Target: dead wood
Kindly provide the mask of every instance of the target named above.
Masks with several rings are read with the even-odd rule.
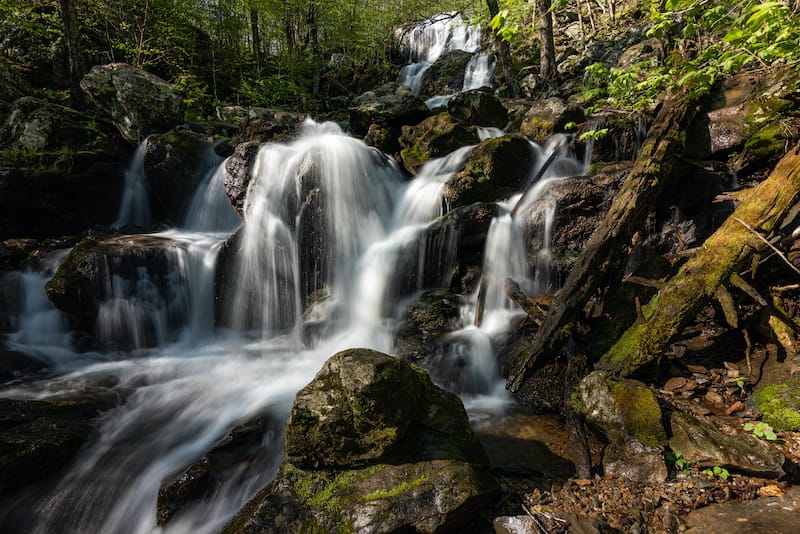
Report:
[[[510,376],[508,387],[513,391],[518,391],[537,362],[546,353],[552,356],[562,347],[570,328],[580,316],[589,299],[623,266],[634,239],[660,196],[665,184],[672,178],[674,165],[684,150],[684,133],[697,111],[697,104],[681,96],[677,96],[663,105],[648,133],[625,183],[615,198],[605,218],[583,249],[530,346],[521,356]]]

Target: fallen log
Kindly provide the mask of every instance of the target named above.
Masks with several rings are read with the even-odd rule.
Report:
[[[718,288],[734,279],[735,285],[742,286],[737,273],[746,267],[749,258],[768,249],[768,241],[756,234],[769,234],[793,221],[800,205],[800,146],[780,161],[767,179],[752,191],[723,224],[679,270],[644,308],[645,322],[631,326],[601,359],[599,367],[623,375],[629,375],[643,365],[661,356],[675,338],[709,300],[718,294]]]
[[[697,112],[697,103],[680,94],[664,103],[646,137],[637,157],[635,164],[601,224],[585,246],[528,349],[520,357],[509,378],[508,389],[517,392],[544,353],[555,354],[569,337],[565,334],[580,316],[589,299],[624,265],[636,235],[653,209],[665,185],[673,176],[673,166],[683,153],[685,132]]]

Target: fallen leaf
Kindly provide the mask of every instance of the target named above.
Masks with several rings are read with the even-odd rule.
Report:
[[[777,485],[769,485],[759,488],[758,494],[763,497],[782,497],[784,494],[783,490]]]

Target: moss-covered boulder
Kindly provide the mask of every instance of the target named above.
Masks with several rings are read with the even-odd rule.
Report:
[[[508,135],[500,137],[488,139],[480,143],[472,152],[463,170],[451,177],[446,184],[445,198],[451,209],[477,202],[490,202],[504,199],[523,189],[529,177],[535,158],[533,149],[528,141],[520,136]]]
[[[224,529],[225,533],[274,532],[393,532],[406,530],[420,532],[455,531],[467,524],[482,506],[492,501],[497,491],[496,483],[487,470],[488,460],[470,427],[463,407],[457,397],[434,386],[424,371],[401,360],[368,349],[352,349],[335,354],[313,380],[298,393],[287,425],[285,457],[276,480],[256,496]]]
[[[366,134],[371,124],[377,124],[390,129],[399,128],[404,125],[415,125],[428,116],[428,109],[423,100],[416,96],[407,86],[393,82],[390,82],[355,98],[350,107],[350,128],[356,133],[362,135]]]
[[[113,63],[105,65],[97,65],[81,80],[80,85],[88,101],[101,115],[110,119],[126,140],[133,144],[137,144],[150,134],[168,131],[183,122],[183,103],[181,95],[166,81],[142,69],[123,63]]]
[[[441,55],[424,73],[421,82],[420,94],[429,97],[440,95],[449,95],[457,93],[463,89],[466,67],[474,54],[461,50],[454,50]]]
[[[427,119],[415,126],[404,126],[399,141],[402,147],[401,158],[406,169],[414,173],[428,160],[446,155],[461,147],[477,144],[479,140],[477,129],[473,126],[458,120],[448,113],[444,112]]]
[[[95,121],[92,117],[72,109],[29,97],[16,100],[10,109],[10,115],[0,129],[0,209],[0,239],[11,237],[44,237],[69,233],[78,233],[94,225],[109,223],[116,214],[123,184],[122,169],[130,151],[111,125]]]
[[[776,120],[756,130],[745,142],[741,152],[731,161],[731,168],[737,175],[742,177],[770,170],[779,159],[785,154],[787,146],[791,145],[799,136],[792,135],[793,131],[789,125],[794,122],[796,128],[800,125],[800,121],[793,121]]]
[[[563,133],[567,124],[571,122],[580,123],[584,121],[584,111],[569,104],[564,100],[558,97],[549,97],[537,101],[531,106],[522,119],[519,130],[524,135],[537,142],[544,142],[555,133]]]
[[[743,434],[732,436],[723,432],[708,418],[698,418],[676,411],[669,416],[672,434],[669,443],[672,450],[681,453],[682,457],[693,465],[703,468],[722,467],[728,470],[766,478],[781,478],[785,473],[783,469],[784,457],[776,450],[754,436]]]
[[[102,395],[52,400],[22,400],[0,399],[0,495],[19,494],[26,486],[55,476],[71,461],[94,432],[93,422],[101,412],[110,409],[118,403],[115,397]]]
[[[452,116],[471,124],[479,126],[504,128],[508,121],[508,111],[498,98],[483,89],[476,89],[459,93],[450,98],[447,105],[448,111]]]
[[[161,219],[168,219],[174,222],[182,221],[192,201],[194,193],[200,183],[222,160],[214,151],[214,138],[185,129],[178,129],[162,134],[153,135],[147,138],[144,155],[144,169],[152,196],[153,204]]]
[[[668,439],[662,421],[662,412],[654,393],[643,384],[632,380],[613,380],[605,373],[597,371],[590,374],[581,381],[576,389],[576,409],[582,413],[588,422],[598,427],[609,440],[603,462],[605,473],[653,483],[666,481],[667,471],[663,457],[664,445]]]
[[[784,383],[770,384],[758,390],[755,396],[756,403],[763,416],[763,420],[777,431],[800,431],[800,375],[795,375]]]
[[[241,120],[239,143],[255,141],[260,143],[290,139],[300,131],[306,115],[297,113],[274,109],[260,108],[250,108]]]
[[[440,289],[426,292],[407,306],[406,310],[405,319],[401,324],[395,337],[395,355],[408,361],[419,364],[435,352],[441,339],[444,335],[457,329],[461,326],[461,312],[462,300],[448,289]]]

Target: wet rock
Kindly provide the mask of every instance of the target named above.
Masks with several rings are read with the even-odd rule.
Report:
[[[592,115],[586,122],[581,125],[575,133],[577,139],[583,134],[590,131],[599,132],[606,131],[606,133],[595,138],[592,144],[591,163],[628,161],[635,159],[639,148],[646,134],[647,118],[643,115],[639,115],[605,113]]]
[[[137,67],[122,63],[112,63],[96,66],[81,80],[80,84],[89,104],[94,106],[97,111],[111,120],[126,140],[133,144],[137,144],[149,134],[167,131],[183,122],[183,107],[181,95],[169,84],[162,79]]]
[[[584,121],[584,114],[583,109],[572,107],[560,97],[549,97],[535,102],[529,109],[523,118],[520,127],[520,132],[531,139],[538,142],[544,142],[555,133],[566,132],[565,127],[569,122],[580,123]]]
[[[476,89],[455,94],[448,102],[448,112],[455,118],[477,126],[504,128],[508,121],[508,111],[498,98],[488,92],[481,89]]]
[[[667,472],[663,457],[663,445],[666,441],[666,433],[663,426],[661,409],[653,392],[640,382],[629,380],[613,380],[605,373],[597,371],[590,374],[581,381],[576,389],[577,408],[585,417],[588,422],[600,428],[609,441],[603,463],[606,472],[639,481],[654,483],[666,480]]]
[[[305,115],[297,113],[274,109],[260,108],[250,108],[241,120],[240,127],[239,143],[256,141],[260,143],[290,139],[298,133],[305,119]]]
[[[477,202],[490,202],[506,198],[522,189],[527,181],[534,162],[534,152],[527,140],[518,136],[506,135],[501,137],[489,139],[482,142],[472,151],[464,169],[449,179],[446,185],[445,198],[451,209]]]
[[[252,177],[250,171],[260,148],[260,143],[255,141],[238,144],[231,155],[226,162],[226,173],[224,179],[224,185],[226,193],[231,204],[240,216],[243,216],[244,206],[248,187]]]
[[[94,432],[93,422],[101,412],[118,405],[117,399],[102,395],[53,400],[22,400],[0,399],[0,495],[18,492],[26,486],[54,476],[69,463]]]
[[[415,126],[406,126],[402,128],[402,134],[398,142],[404,147],[400,154],[406,169],[414,173],[427,161],[432,158],[442,157],[464,146],[477,144],[479,140],[476,128],[459,120],[445,112],[426,119]]]
[[[418,299],[407,306],[405,320],[401,324],[395,337],[395,356],[402,358],[413,363],[421,363],[428,356],[435,352],[443,336],[461,326],[460,315],[461,299],[446,289],[424,292]]]
[[[458,398],[434,386],[425,373],[401,360],[366,349],[352,349],[337,354],[327,361],[315,379],[297,394],[287,428],[285,457],[276,480],[261,492],[225,527],[224,532],[294,532],[315,530],[329,532],[393,532],[401,530],[436,532],[462,528],[481,507],[494,498],[498,487],[487,471],[488,461],[473,432]]]
[[[163,483],[159,491],[157,503],[157,524],[164,525],[181,512],[213,496],[225,484],[237,486],[248,482],[252,485],[265,482],[273,477],[278,467],[278,453],[283,441],[283,427],[268,417],[260,417],[235,428],[207,453],[175,477]]]
[[[399,128],[404,125],[415,125],[428,116],[428,109],[423,100],[416,96],[407,86],[391,82],[356,97],[353,101],[350,108],[350,127],[357,134],[366,134],[371,124],[376,124],[388,128]]]
[[[371,124],[364,140],[367,145],[375,148],[386,154],[397,154],[401,149],[398,139],[400,134],[399,130],[386,128],[377,124]]]
[[[685,460],[701,468],[723,467],[729,470],[766,478],[779,478],[785,474],[783,469],[784,457],[767,444],[752,436],[746,435],[730,436],[720,431],[713,422],[704,418],[696,418],[675,410],[670,417],[672,433],[669,443],[672,450],[680,452]]]
[[[164,134],[153,135],[147,138],[144,159],[144,167],[155,205],[160,213],[160,218],[169,218],[175,221],[182,221],[200,181],[222,161],[213,150],[214,138],[207,135],[200,134],[184,129],[177,129]]]
[[[454,50],[441,55],[426,71],[423,75],[420,88],[420,94],[429,97],[440,95],[449,95],[457,93],[463,88],[466,68],[473,55],[462,50]]]

